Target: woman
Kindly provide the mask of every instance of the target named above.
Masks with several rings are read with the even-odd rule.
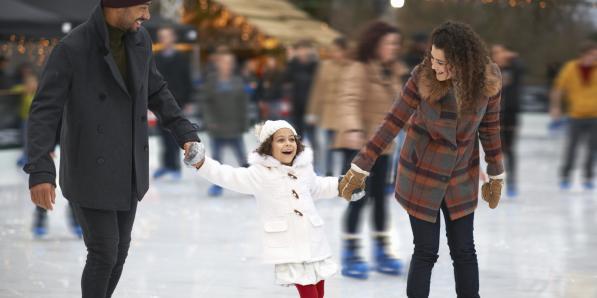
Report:
[[[345,159],[344,172],[350,167],[350,163],[367,138],[373,136],[379,124],[391,107],[396,95],[402,87],[401,77],[407,72],[405,66],[398,62],[397,57],[401,42],[401,34],[398,28],[383,22],[376,21],[368,26],[362,34],[356,50],[356,61],[346,69],[341,84],[336,105],[337,127],[342,128],[335,141],[334,147],[342,151]],[[344,245],[342,256],[342,275],[364,279],[368,277],[369,267],[358,252],[360,245],[359,227],[362,211],[368,202],[372,203],[373,230],[372,234],[374,239],[373,252],[376,271],[397,276],[402,268],[400,261],[389,252],[389,236],[386,228],[388,213],[384,190],[390,159],[394,149],[390,146],[380,153],[381,157],[372,166],[372,176],[367,185],[367,198],[349,204],[343,221]]]
[[[487,51],[481,39],[468,25],[454,22],[446,22],[434,30],[431,39],[431,47],[424,61],[413,70],[413,74],[377,132],[361,150],[354,160],[349,171],[341,183],[341,194],[345,197],[358,188],[379,156],[405,124],[409,124],[405,142],[401,151],[395,193],[396,198],[409,214],[415,247],[411,260],[407,283],[407,297],[428,297],[432,269],[438,257],[440,228],[439,209],[444,213],[448,243],[453,261],[457,297],[479,297],[478,267],[473,235],[473,219],[477,201],[479,177],[479,139],[483,147],[490,181],[482,186],[483,198],[488,201],[491,208],[495,208],[500,197],[504,174],[499,129],[499,122],[501,78],[498,67],[489,60]]]

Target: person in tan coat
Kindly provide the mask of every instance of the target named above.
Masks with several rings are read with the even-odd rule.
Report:
[[[343,76],[336,111],[341,116],[337,118],[339,130],[334,146],[343,152],[344,158],[344,170],[348,170],[351,161],[368,138],[372,136],[392,105],[402,86],[401,78],[406,72],[406,67],[396,60],[401,41],[401,34],[398,28],[383,22],[376,21],[368,26],[362,35],[356,51],[356,61],[350,65]],[[372,168],[371,177],[367,182],[366,192],[367,196],[363,201],[350,203],[343,220],[344,240],[342,272],[345,276],[364,279],[368,277],[369,267],[357,251],[360,245],[359,228],[363,208],[367,202],[372,202],[375,269],[380,272],[395,275],[400,274],[401,262],[390,254],[387,229],[387,206],[384,191],[390,157],[393,151],[393,146],[388,146]]]
[[[332,176],[332,164],[333,142],[336,132],[340,129],[339,122],[340,115],[338,113],[337,107],[342,79],[342,74],[344,74],[350,65],[350,61],[348,55],[348,42],[346,38],[342,37],[338,37],[333,42],[330,48],[330,59],[321,62],[316,74],[311,92],[307,111],[306,122],[310,125],[315,125],[324,130],[327,144],[321,147],[326,151],[325,162],[325,167],[326,175]]]

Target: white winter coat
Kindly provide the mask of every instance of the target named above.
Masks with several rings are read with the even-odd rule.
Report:
[[[251,194],[255,196],[260,217],[263,237],[263,257],[265,262],[275,264],[313,262],[331,257],[331,250],[324,233],[323,222],[314,204],[314,199],[323,198],[332,198],[338,196],[338,179],[334,177],[317,177],[312,167],[313,155],[311,150],[307,148],[296,157],[292,166],[285,166],[271,156],[262,156],[253,151],[249,156],[249,168],[235,168],[227,165],[223,165],[212,159],[206,158],[205,162],[198,172],[200,176],[217,185],[240,193]]]

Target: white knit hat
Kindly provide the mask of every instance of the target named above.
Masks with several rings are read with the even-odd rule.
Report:
[[[255,133],[260,143],[262,143],[280,129],[285,128],[290,129],[294,135],[297,135],[296,131],[287,121],[281,120],[267,120],[264,124],[260,125],[256,125],[255,129]]]

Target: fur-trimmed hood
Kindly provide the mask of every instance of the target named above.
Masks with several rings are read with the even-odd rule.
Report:
[[[421,98],[433,104],[448,94],[449,90],[453,87],[451,81],[437,81],[434,71],[430,67],[426,67],[420,64],[412,71],[412,76],[415,80]],[[491,62],[485,67],[485,73],[486,83],[483,92],[484,95],[489,97],[495,95],[500,91],[502,83],[499,67],[495,63]]]
[[[249,154],[248,159],[248,163],[251,165],[261,165],[270,168],[289,168],[296,169],[306,167],[311,165],[313,161],[313,152],[311,148],[305,147],[304,151],[299,154],[295,158],[292,166],[288,166],[284,165],[279,161],[272,156],[268,155],[261,155],[254,151]]]

